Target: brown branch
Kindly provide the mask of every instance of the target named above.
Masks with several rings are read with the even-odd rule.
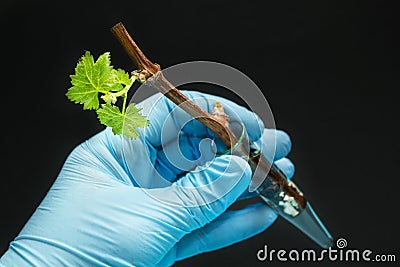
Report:
[[[116,24],[116,25],[112,27],[112,31],[130,57],[140,70],[147,70],[152,76],[161,70],[159,65],[153,63],[146,57],[133,40],[122,23],[121,22]]]
[[[146,70],[148,74],[148,78],[152,75],[152,82],[154,87],[160,91],[173,102],[193,117],[198,120],[211,130],[229,147],[237,141],[237,138],[229,128],[223,126],[219,121],[215,119],[208,113],[195,104],[170,83],[163,75],[159,65],[153,63],[146,57],[133,40],[122,23],[118,23],[111,29],[113,33],[127,52],[127,53],[140,70]]]
[[[146,76],[153,86],[173,102],[193,117],[202,123],[216,134],[225,144],[228,148],[237,142],[238,139],[227,124],[223,120],[219,121],[218,116],[214,116],[205,111],[184,95],[163,76],[160,66],[151,62],[143,53],[135,43],[122,23],[117,23],[111,30],[124,48],[127,53],[140,70],[138,71],[145,71]],[[275,164],[271,164],[264,155],[260,155],[250,159],[254,165],[260,166],[273,180],[276,184],[280,186],[284,192],[293,197],[302,208],[305,208],[306,201],[303,195],[287,182],[287,179]],[[245,149],[242,145],[236,150],[236,154],[248,156]]]

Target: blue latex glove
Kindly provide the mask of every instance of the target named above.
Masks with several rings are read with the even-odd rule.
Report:
[[[168,266],[179,260],[201,253],[222,248],[251,237],[263,231],[273,223],[277,216],[267,205],[260,203],[248,206],[240,210],[226,210],[229,206],[240,198],[246,196],[251,176],[251,171],[246,161],[238,157],[227,155],[214,157],[215,145],[208,139],[200,141],[206,137],[213,138],[213,134],[196,120],[189,121],[189,116],[179,108],[174,110],[175,104],[158,94],[140,103],[143,108],[142,113],[149,116],[150,126],[141,131],[141,137],[133,140],[114,135],[108,128],[75,148],[66,161],[57,179],[40,205],[0,260],[0,266]],[[263,124],[254,114],[230,101],[197,92],[184,92],[188,96],[210,113],[214,107],[214,99],[221,101],[230,117],[242,119],[251,140],[264,140],[264,144],[273,138],[277,138],[276,162],[290,178],[293,174],[294,168],[290,161],[284,157],[289,152],[291,144],[287,135],[280,131],[264,130]],[[216,149],[223,149],[223,145],[216,140]],[[187,173],[181,169],[193,170]],[[178,150],[180,146],[183,156]]]

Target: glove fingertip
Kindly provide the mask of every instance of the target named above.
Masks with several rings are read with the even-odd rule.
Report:
[[[295,166],[290,159],[286,158],[282,158],[282,159],[275,161],[275,163],[290,181],[291,178],[293,178],[295,171]]]

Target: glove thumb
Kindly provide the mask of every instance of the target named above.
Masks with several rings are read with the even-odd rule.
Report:
[[[182,208],[177,210],[180,214],[176,217],[180,219],[181,229],[185,229],[186,231],[190,232],[203,226],[216,218],[221,214],[240,197],[243,192],[248,189],[252,174],[250,167],[246,161],[240,157],[229,155],[217,157],[207,166],[201,166],[190,172],[173,184],[168,195],[172,195]]]

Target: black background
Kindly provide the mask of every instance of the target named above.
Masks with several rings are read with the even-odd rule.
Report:
[[[2,158],[0,195],[1,209],[0,232],[0,255],[6,250],[10,241],[16,236],[51,186],[69,152],[77,145],[102,129],[93,112],[82,112],[80,106],[70,103],[64,95],[69,86],[69,77],[79,57],[88,49],[96,55],[110,50],[114,65],[128,70],[134,66],[109,30],[116,23],[122,20],[149,58],[165,67],[191,60],[208,60],[228,64],[247,74],[262,89],[272,108],[277,127],[288,132],[294,144],[290,156],[296,165],[295,180],[305,193],[334,236],[347,238],[349,248],[370,249],[376,253],[399,254],[398,186],[399,158],[397,98],[395,94],[399,89],[399,80],[397,10],[392,3],[385,1],[278,1],[253,2],[235,1],[161,2],[133,1],[98,1],[94,3],[66,1],[34,1],[30,2],[2,1],[0,5],[1,67],[1,146]],[[318,248],[284,220],[279,219],[270,229],[251,239],[218,251],[204,254],[176,264],[177,266],[232,265],[262,266],[270,263],[257,261],[256,254],[265,244],[274,249],[291,249]]]

